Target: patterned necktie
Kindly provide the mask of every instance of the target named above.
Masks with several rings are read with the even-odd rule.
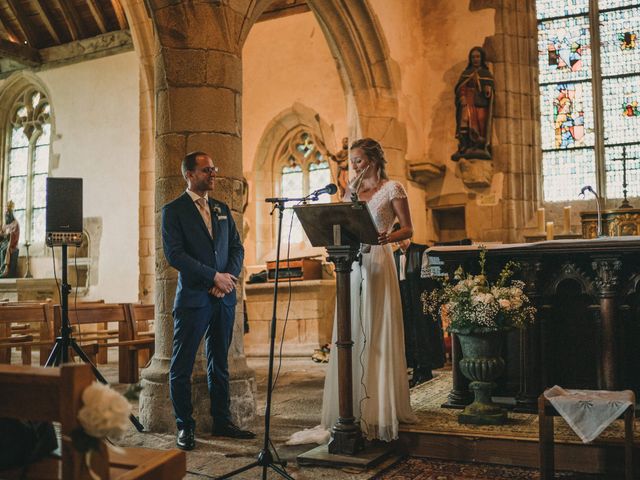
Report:
[[[406,255],[404,251],[401,251],[399,258],[399,280],[402,281],[406,280]]]
[[[211,237],[213,237],[212,227],[211,216],[210,210],[207,202],[205,198],[201,197],[196,200],[196,204],[201,215],[204,221],[208,231]]]

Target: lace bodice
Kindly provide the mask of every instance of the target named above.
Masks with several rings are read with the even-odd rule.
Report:
[[[368,202],[368,206],[376,226],[379,232],[387,232],[391,229],[396,218],[391,201],[397,198],[408,198],[403,185],[391,179],[383,184],[381,188],[376,192]]]

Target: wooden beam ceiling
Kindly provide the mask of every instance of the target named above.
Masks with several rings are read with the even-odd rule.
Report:
[[[92,15],[102,34],[106,33],[107,31],[106,23],[104,15],[101,8],[95,0],[87,0],[88,5]]]
[[[125,13],[123,8],[118,0],[110,0],[117,19],[119,27],[123,30],[127,28],[127,23]]]
[[[54,0],[57,4],[62,13],[64,20],[73,42],[83,37],[81,29],[76,12],[71,6],[67,0]]]
[[[38,50],[27,45],[23,45],[3,39],[0,39],[0,57],[4,59],[9,59],[28,67],[35,67],[41,65],[41,59]]]
[[[0,33],[2,33],[2,38],[8,39],[10,41],[19,42],[19,38],[11,27],[6,18],[1,8],[0,11]]]
[[[16,0],[7,0],[8,5],[16,19],[18,26],[23,33],[23,37],[29,45],[37,45],[37,38],[30,22],[26,17],[23,9],[19,8]]]
[[[53,15],[47,2],[47,0],[35,0],[34,5],[33,3],[35,9],[52,39],[58,44],[62,43],[59,36],[58,32],[54,26],[51,19]]]

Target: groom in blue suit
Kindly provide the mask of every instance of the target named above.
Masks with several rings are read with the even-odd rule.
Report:
[[[178,429],[176,445],[185,451],[195,448],[195,424],[191,399],[191,376],[196,355],[201,339],[205,337],[208,387],[211,401],[210,412],[213,418],[213,435],[235,438],[254,438],[255,434],[241,429],[232,423],[230,413],[229,378],[227,357],[233,330],[236,300],[236,284],[242,267],[244,250],[228,205],[208,197],[208,192],[213,191],[217,170],[210,156],[203,152],[193,152],[184,157],[181,168],[188,187],[185,193],[162,208],[162,237],[165,256],[169,264],[179,272],[173,312],[174,322],[174,337],[169,379],[171,396]]]

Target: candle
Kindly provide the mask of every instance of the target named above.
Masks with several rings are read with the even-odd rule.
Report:
[[[566,206],[564,207],[563,228],[563,232],[568,234],[571,233],[571,206]]]
[[[554,222],[546,222],[546,236],[547,240],[553,240],[554,238]]]
[[[539,207],[537,211],[537,227],[539,232],[544,232],[545,230],[545,210],[543,207]]]

